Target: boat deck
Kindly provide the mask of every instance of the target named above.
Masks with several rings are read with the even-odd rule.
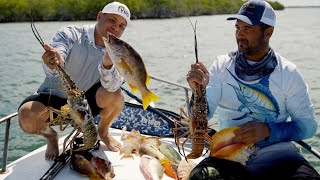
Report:
[[[55,162],[53,161],[45,160],[44,156],[46,148],[46,145],[22,157],[11,163],[7,167],[8,173],[4,174],[0,174],[0,179],[8,180],[25,179],[40,179],[51,166]],[[134,156],[134,159],[121,159],[119,152],[115,152],[107,151],[106,145],[101,142],[100,148],[96,152],[103,156],[106,155],[111,162],[113,166],[115,173],[114,180],[143,180],[144,178],[139,169],[140,160],[140,156]],[[77,172],[71,169],[70,169],[69,163],[64,166],[64,168],[56,175],[55,180],[76,179],[89,179],[88,177],[82,176]],[[111,128],[110,132],[120,143],[121,130]],[[166,143],[171,145],[177,150],[175,143],[173,138],[161,138],[162,143]],[[61,154],[64,137],[59,139],[60,154]],[[190,151],[190,144],[186,143],[185,150],[187,155]],[[168,180],[172,179],[164,174],[163,180]],[[193,160],[197,163],[201,161],[203,157]]]

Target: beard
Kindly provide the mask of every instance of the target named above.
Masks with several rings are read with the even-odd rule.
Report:
[[[239,52],[243,53],[245,55],[251,56],[257,54],[262,51],[267,47],[268,47],[268,41],[264,38],[263,33],[254,43],[250,43],[246,40],[237,40],[238,48]]]

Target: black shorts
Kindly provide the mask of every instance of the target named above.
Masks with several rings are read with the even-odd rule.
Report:
[[[46,106],[50,106],[56,109],[59,109],[60,111],[60,107],[66,104],[67,104],[67,100],[64,98],[59,97],[57,96],[51,95],[47,93],[43,93],[39,92],[38,94],[32,95],[28,97],[20,104],[19,108],[25,103],[31,101],[36,101],[40,102]],[[93,115],[94,116],[98,115],[101,109],[101,108],[97,106],[96,102],[96,98],[95,98],[98,88],[101,87],[101,83],[99,82],[98,82],[89,89],[89,90],[85,92],[85,96],[88,102],[88,103]]]

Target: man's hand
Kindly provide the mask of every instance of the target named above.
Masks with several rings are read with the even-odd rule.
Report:
[[[111,68],[113,64],[113,62],[112,62],[110,57],[109,56],[107,52],[105,52],[103,56],[102,61],[104,68],[108,69],[112,69]]]
[[[44,44],[44,46],[45,50],[46,50],[42,56],[43,62],[51,69],[55,69],[58,65],[59,63],[62,67],[64,65],[64,61],[59,52],[50,46],[46,44]]]
[[[239,129],[235,131],[235,138],[237,142],[243,142],[249,144],[258,142],[265,139],[265,138],[269,137],[270,134],[268,125],[265,123],[253,121],[251,121],[238,126],[240,127]]]
[[[191,68],[187,75],[187,80],[189,85],[191,89],[196,89],[197,85],[202,85],[205,87],[206,87],[209,81],[209,73],[206,68],[202,62],[200,62],[191,65]]]

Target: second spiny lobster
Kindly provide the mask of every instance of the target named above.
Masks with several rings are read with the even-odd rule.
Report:
[[[207,136],[207,130],[208,122],[207,113],[208,115],[206,96],[206,90],[203,86],[198,84],[192,95],[190,110],[191,110],[191,116],[190,121],[188,124],[188,129],[182,135],[178,135],[179,128],[174,129],[175,141],[180,153],[180,145],[182,149],[184,155],[184,146],[188,139],[191,139],[191,153],[186,156],[187,159],[193,159],[197,158],[201,156],[205,145],[205,140]],[[195,45],[196,63],[198,63],[197,39],[196,34],[196,23],[194,28],[189,18],[189,20],[194,30],[195,38]],[[185,136],[188,135],[186,139],[180,144],[180,138]]]

